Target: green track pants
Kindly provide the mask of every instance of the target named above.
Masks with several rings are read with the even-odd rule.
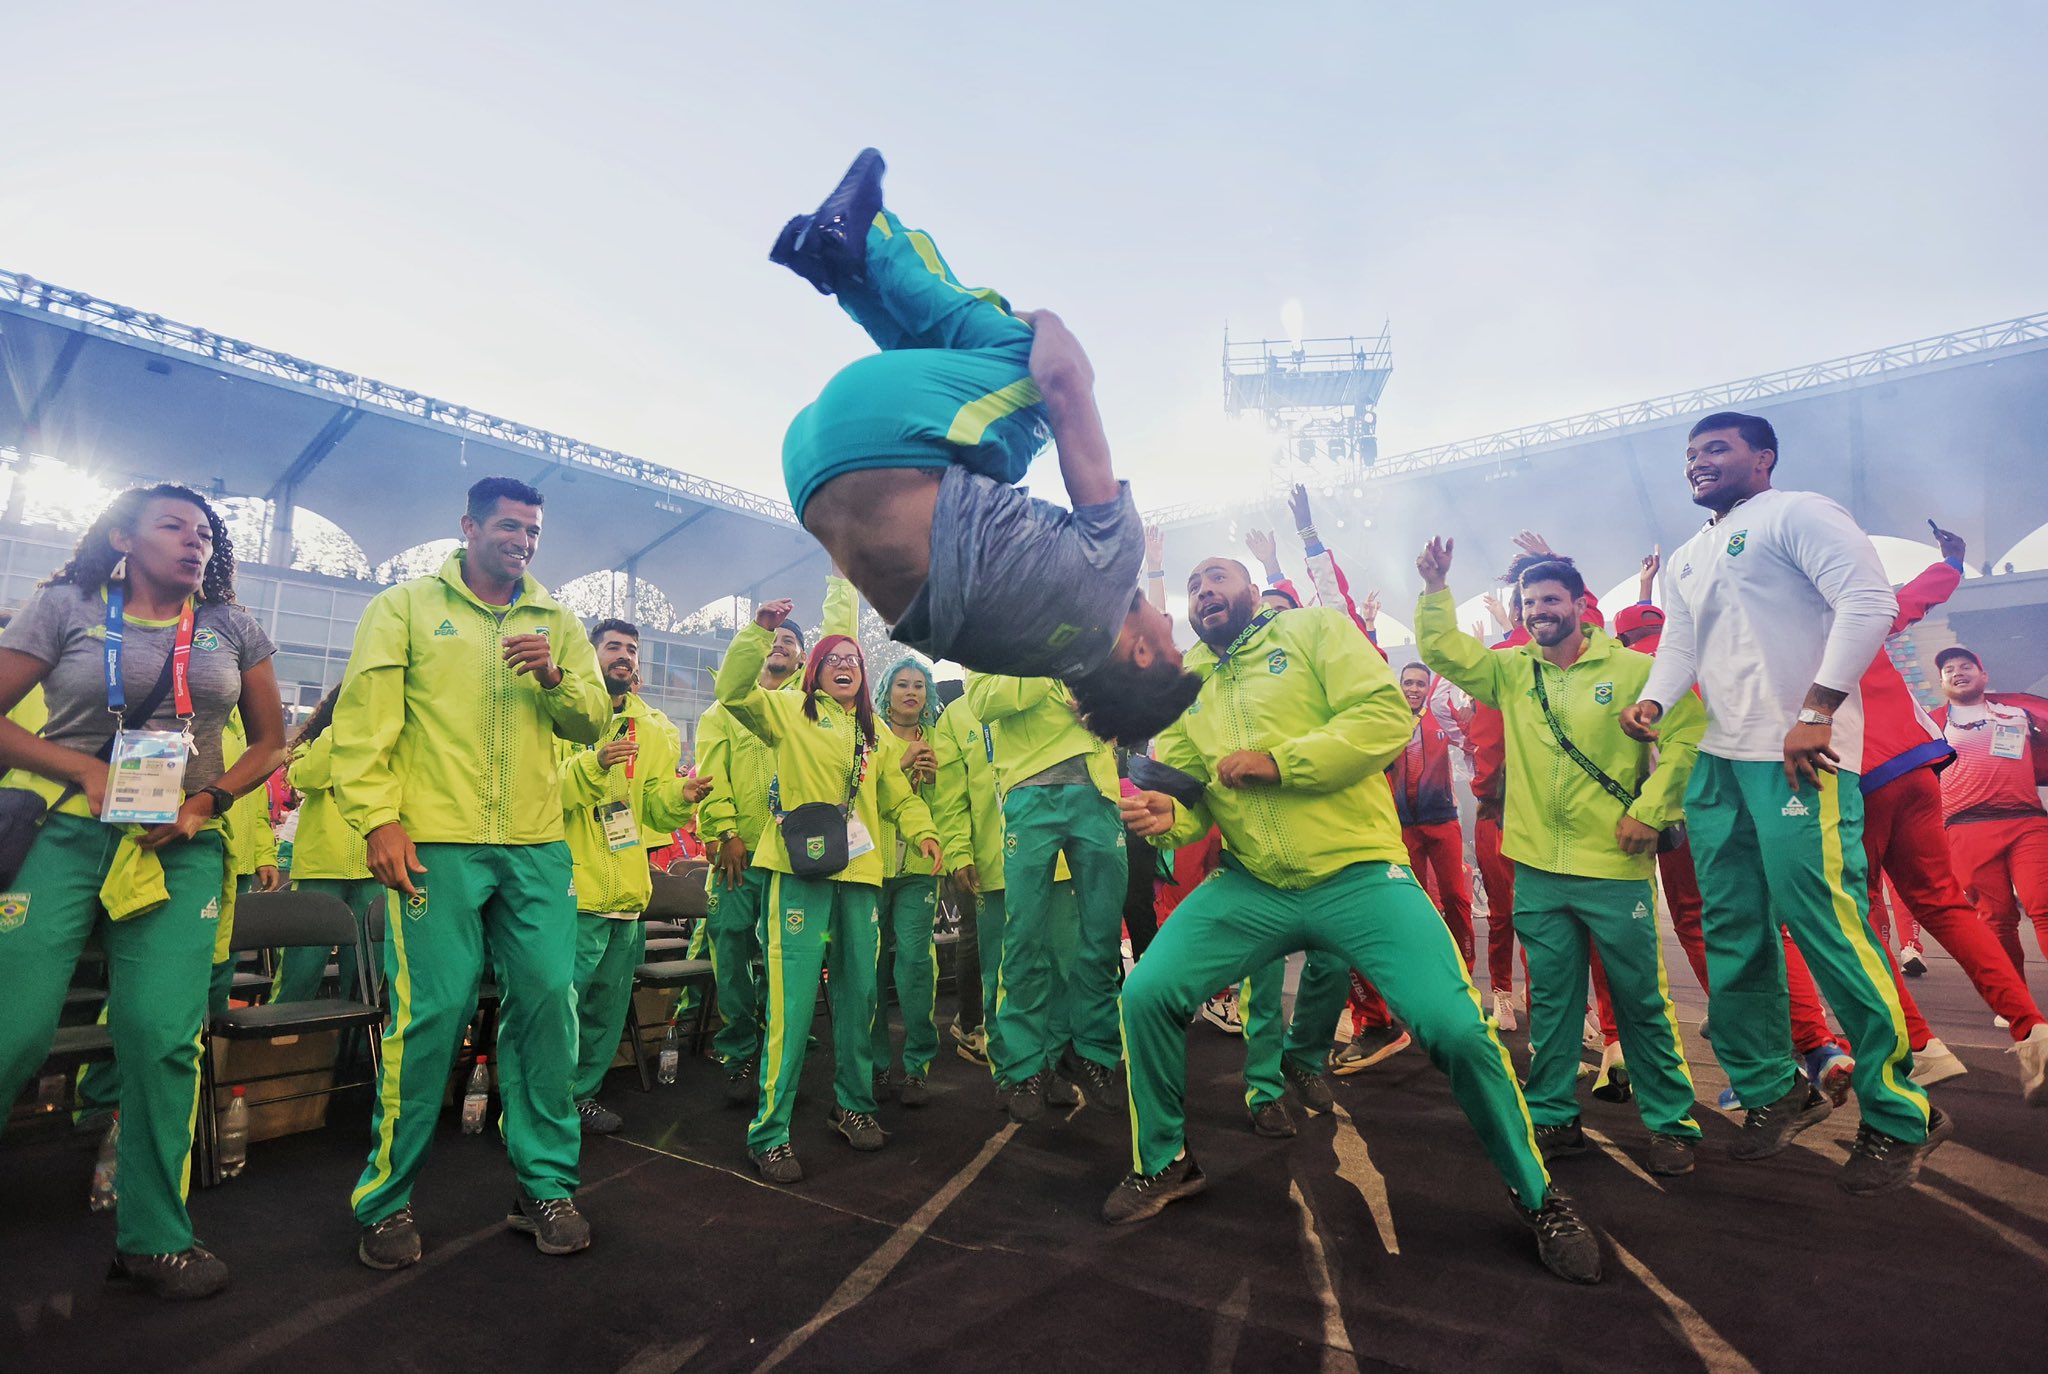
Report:
[[[596,1096],[618,1051],[633,994],[636,969],[644,962],[645,930],[644,921],[578,912],[574,984],[576,996],[577,1048],[573,1096],[579,1102]]]
[[[1324,1072],[1338,1019],[1342,1014],[1350,992],[1349,968],[1340,956],[1313,949],[1304,960],[1291,1019],[1284,1014],[1285,957],[1274,961],[1243,979],[1239,986],[1239,1015],[1245,1032],[1245,1101],[1250,1112],[1285,1095],[1284,1065],[1305,1073]]]
[[[872,1035],[877,1012],[874,980],[877,964],[879,887],[771,872],[761,930],[766,992],[766,1036],[761,1058],[759,1103],[746,1142],[755,1154],[788,1142],[798,1085],[815,1008],[821,972],[827,971],[835,1059],[834,1086],[839,1108],[874,1113]]]
[[[1000,968],[1007,918],[1006,890],[983,890],[976,897],[976,922],[981,954],[980,960],[983,1003],[982,1027],[986,1037],[987,1054],[992,1068],[998,1057],[999,1033],[995,1011],[1000,989]]]
[[[888,1069],[892,1058],[885,989],[893,978],[904,1026],[902,1069],[907,1076],[928,1077],[938,1046],[935,1016],[937,969],[934,923],[939,879],[930,875],[910,875],[884,880],[879,900],[878,955],[875,1016],[871,1052],[876,1070]]]
[[[355,997],[356,963],[354,950],[344,946],[330,952],[311,947],[283,949],[270,998],[275,1002],[309,1000],[318,996],[329,955],[334,957],[342,996]],[[353,879],[294,879],[291,890],[333,895],[349,907],[355,917],[360,938],[366,930],[371,911],[385,908],[389,891],[372,878]]]
[[[1604,968],[1638,1110],[1651,1131],[1696,1140],[1702,1133],[1693,1118],[1695,1091],[1679,1035],[1662,954],[1653,882],[1563,875],[1515,863],[1513,924],[1528,960],[1531,1063],[1524,1091],[1532,1119],[1540,1126],[1567,1125],[1580,1117],[1576,1091],[1591,947],[1597,950]]]
[[[116,922],[107,919],[97,897],[123,833],[119,827],[58,813],[47,818],[9,892],[0,895],[0,1072],[0,1102],[11,1103],[49,1053],[71,977],[87,938],[97,933],[109,970],[108,1023],[118,1061],[129,1068],[117,1089],[121,1120],[116,1245],[122,1253],[161,1254],[185,1250],[195,1242],[185,1203],[199,1095],[199,1054],[223,882],[224,848],[218,831],[208,831],[159,851],[170,900],[152,912]]]
[[[1069,1038],[1078,1054],[1110,1068],[1123,1058],[1117,1016],[1122,910],[1127,883],[1125,832],[1116,806],[1090,784],[1016,787],[1004,796],[1006,913],[996,1008],[991,1020],[999,1024],[1002,1058],[991,1060],[999,1084],[1014,1085],[1053,1065]],[[1053,876],[1060,853],[1065,853],[1079,904],[1078,938],[1068,985],[1066,1034],[1057,1034],[1054,1020],[1057,998],[1051,943]]]
[[[486,962],[484,940],[501,989],[495,1065],[508,1152],[521,1189],[538,1200],[571,1196],[577,1187],[581,1139],[572,1088],[576,1057],[575,971],[577,932],[570,853],[565,842],[534,845],[420,844],[419,859],[427,871],[413,880],[423,895],[412,900],[394,893],[387,911],[384,956],[393,1014],[383,1040],[379,1092],[372,1114],[372,1154],[350,1201],[360,1224],[371,1225],[409,1203],[415,1177],[428,1151],[463,1033],[473,1013]]]
[[[1912,1063],[1902,1006],[1867,913],[1867,862],[1862,841],[1863,802],[1856,775],[1842,770],[1790,791],[1778,761],[1731,761],[1702,752],[1691,776],[1686,804],[1689,835],[1699,876],[1716,1056],[1743,1103],[1768,1104],[1789,1092],[1795,1079],[1781,923],[1791,935],[1855,1048],[1854,1086],[1864,1122],[1897,1139],[1915,1143],[1925,1138],[1929,1109],[1925,1091],[1909,1079]]]
[[[713,965],[716,1005],[722,1023],[712,1042],[713,1053],[728,1068],[758,1056],[762,1042],[762,985],[757,963],[761,958],[760,922],[771,876],[768,870],[749,867],[740,883],[729,887],[714,869],[710,875],[706,918],[697,928],[706,934],[709,957]]]
[[[1221,872],[1197,887],[1164,924],[1123,988],[1123,1022],[1129,1061],[1134,1170],[1149,1176],[1173,1161],[1185,1146],[1186,1025],[1203,998],[1298,949],[1322,950],[1368,976],[1442,1071],[1495,1166],[1524,1208],[1540,1207],[1549,1184],[1509,1055],[1485,1013],[1455,940],[1407,867],[1375,862],[1356,864],[1304,891],[1285,891],[1256,880],[1226,852]]]

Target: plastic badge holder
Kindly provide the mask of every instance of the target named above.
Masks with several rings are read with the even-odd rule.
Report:
[[[117,732],[110,759],[106,792],[100,819],[105,822],[151,825],[168,824],[176,819],[183,800],[182,781],[192,741],[183,731],[124,731]]]
[[[615,853],[631,848],[639,843],[639,828],[630,806],[623,802],[613,802],[597,806],[596,813],[610,851]]]

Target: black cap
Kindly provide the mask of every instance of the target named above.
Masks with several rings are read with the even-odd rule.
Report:
[[[1961,645],[1953,645],[1943,649],[1936,654],[1934,664],[1938,673],[1949,660],[1960,658],[1968,659],[1982,671],[1983,667],[1981,659],[1973,650]]]

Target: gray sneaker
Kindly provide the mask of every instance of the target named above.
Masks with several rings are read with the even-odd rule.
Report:
[[[549,1255],[566,1255],[589,1248],[592,1238],[590,1226],[571,1198],[535,1199],[521,1194],[505,1220],[512,1229],[534,1235],[539,1252]]]
[[[1380,1062],[1411,1045],[1411,1036],[1404,1030],[1390,1026],[1370,1028],[1356,1035],[1331,1061],[1331,1070],[1339,1076],[1348,1076]]]
[[[1270,1138],[1291,1138],[1297,1136],[1297,1129],[1288,1114],[1283,1101],[1276,1099],[1264,1103],[1253,1110],[1250,1118],[1252,1127],[1259,1136]]]
[[[1796,1080],[1791,1090],[1772,1103],[1748,1111],[1740,1137],[1729,1148],[1730,1157],[1738,1161],[1754,1161],[1781,1153],[1800,1132],[1824,1120],[1831,1114],[1832,1106],[1824,1095],[1802,1080]]]
[[[857,1151],[871,1152],[883,1149],[887,1136],[874,1116],[868,1113],[851,1111],[835,1107],[827,1118]]]
[[[1909,1188],[1917,1179],[1924,1159],[1955,1133],[1952,1119],[1938,1108],[1931,1108],[1926,1138],[1919,1142],[1904,1142],[1865,1123],[1860,1126],[1848,1158],[1837,1179],[1842,1190],[1854,1196],[1874,1196]]]
[[[365,1266],[380,1270],[394,1270],[415,1264],[422,1255],[422,1243],[410,1206],[408,1205],[375,1223],[362,1227],[358,1249],[358,1258]]]
[[[228,1285],[228,1269],[219,1258],[196,1243],[182,1252],[159,1254],[134,1254],[117,1252],[108,1275],[108,1281],[126,1283],[153,1296],[168,1300],[194,1300],[213,1296]]]
[[[773,1183],[785,1185],[803,1181],[804,1173],[789,1144],[783,1143],[763,1151],[751,1153],[751,1158],[764,1180]]]
[[[1688,1175],[1694,1171],[1696,1163],[1696,1141],[1691,1138],[1653,1132],[1649,1143],[1647,1168],[1651,1174],[1663,1177],[1674,1177]]]
[[[622,1127],[623,1119],[619,1114],[605,1107],[594,1098],[584,1100],[576,1104],[581,1130],[585,1134],[597,1134],[601,1135],[614,1133]]]
[[[1030,1124],[1044,1116],[1047,1075],[1042,1071],[1018,1083],[1002,1089],[1004,1106],[1012,1120],[1020,1124]]]
[[[1184,1154],[1154,1175],[1129,1174],[1123,1179],[1105,1202],[1102,1211],[1103,1221],[1113,1225],[1130,1223],[1152,1217],[1173,1201],[1200,1193],[1206,1188],[1206,1179],[1190,1152]]]
[[[897,1099],[900,1105],[907,1108],[915,1108],[927,1105],[930,1100],[930,1092],[927,1078],[920,1074],[907,1074],[898,1085]]]
[[[724,1096],[727,1106],[749,1106],[757,1101],[756,1062],[752,1058],[726,1064]]]
[[[1300,1069],[1290,1065],[1282,1065],[1285,1080],[1305,1109],[1314,1114],[1323,1114],[1332,1110],[1335,1104],[1333,1094],[1327,1078],[1324,1074]]]

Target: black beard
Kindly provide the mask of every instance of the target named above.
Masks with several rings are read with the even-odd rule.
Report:
[[[1228,620],[1214,632],[1198,628],[1197,636],[1212,648],[1220,652],[1231,644],[1257,614],[1258,606],[1254,603],[1246,607],[1227,605]]]

